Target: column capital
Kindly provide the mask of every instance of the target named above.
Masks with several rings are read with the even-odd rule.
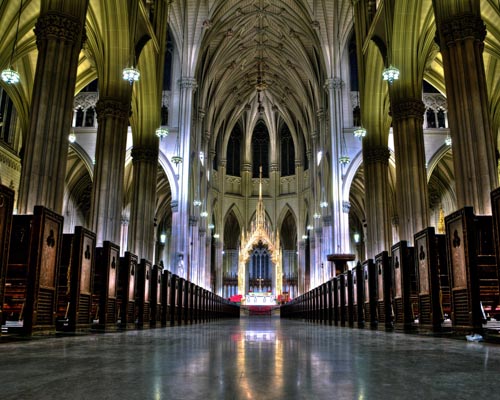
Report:
[[[134,146],[131,151],[131,155],[133,164],[137,162],[143,162],[157,164],[158,162],[158,148],[155,148],[143,146]]]
[[[324,86],[325,89],[328,90],[341,90],[344,85],[344,81],[339,77],[331,77],[333,78],[326,79]]]
[[[171,203],[171,209],[173,213],[176,212],[180,211],[178,210],[179,206],[178,200],[172,200]]]
[[[363,161],[365,165],[377,163],[380,163],[388,165],[388,163],[390,156],[390,150],[385,146],[368,146],[363,149]]]
[[[35,25],[34,31],[36,36],[36,42],[38,47],[41,41],[50,40],[60,40],[65,42],[76,43],[82,34],[82,45],[85,38],[84,29],[78,18],[55,10],[50,10],[49,12],[39,17]]]
[[[271,172],[275,172],[279,170],[279,166],[278,163],[272,162],[270,165],[270,170]]]
[[[342,204],[342,209],[344,213],[348,213],[350,212],[351,204],[349,201],[343,201]]]
[[[115,118],[119,119],[128,120],[130,113],[130,103],[121,100],[116,98],[106,97],[100,97],[96,104],[96,109],[97,117],[98,121],[108,118]]]
[[[252,171],[252,164],[250,163],[245,163],[247,162],[243,163],[241,168],[242,172],[248,172]]]
[[[480,16],[469,13],[461,14],[450,17],[443,20],[440,25],[441,38],[446,46],[452,46],[456,44],[456,42],[468,39],[473,39],[477,41],[483,42],[486,36],[486,27]]]
[[[184,88],[191,89],[196,89],[197,87],[197,83],[195,78],[193,77],[183,77],[178,80],[179,87],[182,89],[186,89]]]
[[[425,106],[422,100],[418,99],[407,98],[397,100],[391,103],[391,113],[394,121],[412,118],[423,121],[425,110]]]
[[[192,226],[196,226],[198,222],[198,218],[195,216],[190,216],[189,219],[189,225]]]

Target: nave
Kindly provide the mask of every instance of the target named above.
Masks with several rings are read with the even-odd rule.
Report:
[[[40,338],[1,344],[0,363],[3,367],[0,396],[3,400],[18,399],[96,399],[372,399],[482,399],[495,397],[495,385],[500,369],[500,349],[498,345],[424,336],[318,325],[269,317],[243,318],[169,328],[67,337]]]

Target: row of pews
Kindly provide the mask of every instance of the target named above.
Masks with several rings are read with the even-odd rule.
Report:
[[[94,233],[82,227],[76,227],[73,234],[62,234],[63,217],[41,206],[35,206],[33,215],[13,215],[14,191],[0,185],[0,317],[3,333],[28,335],[61,332],[93,331],[100,332],[123,329],[139,329],[206,322],[227,317],[239,317],[239,307],[220,297],[156,265],[129,252],[120,257],[120,247],[110,242],[104,242],[102,247],[95,247],[96,237]]]
[[[492,215],[475,215],[472,207],[465,207],[445,217],[446,234],[437,234],[432,226],[415,234],[413,248],[404,240],[392,246],[389,252],[384,250],[374,258],[357,264],[352,270],[345,270],[330,280],[281,307],[281,316],[285,318],[298,318],[325,324],[391,330],[433,332],[484,332],[488,320],[500,320],[500,288],[499,283],[500,249],[500,188],[492,192]]]

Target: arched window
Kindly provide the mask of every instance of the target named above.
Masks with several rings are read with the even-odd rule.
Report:
[[[227,175],[237,176],[241,176],[240,168],[241,162],[241,149],[242,131],[239,125],[237,123],[233,129],[230,136],[227,147],[227,151],[226,156],[227,162],[226,171]]]
[[[259,167],[262,166],[262,175],[265,179],[269,177],[269,154],[270,142],[268,130],[263,120],[259,121],[254,129],[252,137],[252,159],[253,163],[252,170],[252,174],[253,178],[259,178]]]
[[[288,127],[285,123],[280,132],[281,161],[281,176],[289,176],[295,174],[295,152],[293,140],[292,136]]]

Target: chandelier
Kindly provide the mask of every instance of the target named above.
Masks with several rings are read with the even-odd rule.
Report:
[[[156,129],[155,133],[157,137],[161,140],[169,135],[167,134],[169,133],[168,128],[167,128],[160,127]]]
[[[131,67],[124,68],[122,73],[123,79],[129,81],[130,85],[139,80],[140,76],[140,74],[139,70],[132,65]]]
[[[366,129],[361,126],[359,127],[357,127],[353,132],[355,137],[359,139],[361,139],[366,136],[367,131],[366,130]]]
[[[339,158],[339,163],[344,166],[349,164],[350,162],[350,157],[346,155],[341,155]]]
[[[2,80],[6,83],[10,85],[11,84],[16,84],[20,82],[20,76],[18,72],[12,68],[12,65],[15,52],[18,38],[20,19],[22,11],[23,0],[21,0],[18,15],[15,38],[9,62],[9,67],[3,70],[0,75]]]
[[[382,74],[383,78],[383,80],[389,82],[387,83],[392,84],[394,80],[398,80],[399,78],[400,70],[395,67],[391,65],[389,67],[385,68]]]
[[[174,152],[174,154],[171,159],[172,163],[178,166],[178,164],[182,163],[183,161],[183,159],[180,153],[180,143],[179,132],[177,132],[176,141]]]
[[[130,59],[132,60],[132,65],[123,69],[122,74],[123,79],[128,81],[131,85],[135,82],[139,80],[140,76],[139,70],[134,66],[135,62],[135,38],[136,34],[137,18],[139,10],[139,1],[137,1],[136,4],[137,5],[134,17],[134,22],[132,34],[131,55]]]

